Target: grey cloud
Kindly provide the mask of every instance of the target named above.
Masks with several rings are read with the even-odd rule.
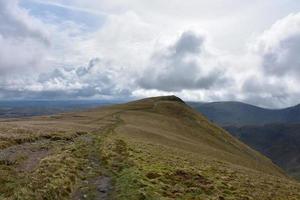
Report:
[[[184,89],[191,89],[189,90],[198,89],[209,89],[215,86],[222,84],[226,85],[229,81],[220,71],[213,72],[207,75],[198,78],[191,74],[189,74],[194,72],[185,71],[181,73],[179,72],[173,72],[173,73],[171,71],[165,73],[172,73],[170,74],[164,74],[158,75],[158,76],[151,79],[149,79],[149,77],[144,77],[138,80],[138,83],[142,88],[147,89],[156,89],[166,91],[180,91]],[[151,70],[150,70],[146,73],[150,76]],[[191,63],[187,65],[192,65]]]
[[[199,57],[200,57],[204,47],[205,38],[190,31],[183,33],[175,43],[166,49],[157,52],[153,55],[149,65],[140,78],[136,81],[139,86],[145,89],[154,89],[166,91],[180,91],[184,89],[209,89],[220,84],[226,84],[229,80],[224,75],[223,71],[213,67],[204,71],[204,67],[199,62]],[[207,68],[210,66],[204,66]]]
[[[261,93],[268,93],[273,94],[279,96],[281,96],[281,94],[286,95],[287,95],[285,91],[286,91],[285,84],[280,85],[279,81],[278,81],[271,83],[270,83],[268,78],[264,77],[262,78],[254,77],[254,76],[245,80],[242,86],[242,91],[248,93],[252,93],[256,94]]]
[[[62,71],[58,69],[54,69],[52,72],[48,73],[44,73],[40,74],[38,78],[38,82],[43,83],[44,83],[54,78],[60,78],[64,79],[65,77]]]
[[[196,34],[191,31],[187,31],[182,34],[179,39],[172,48],[175,50],[175,54],[178,55],[182,54],[183,55],[189,53],[193,54],[197,54],[201,52],[201,49],[205,39],[203,36],[194,35]]]
[[[96,65],[102,61],[98,58],[93,58],[95,59],[91,59],[89,62],[89,63],[87,67],[80,67],[76,70],[76,74],[79,76],[83,76],[89,73],[90,70]]]
[[[279,105],[283,105],[288,101],[292,99],[295,101],[294,96],[288,93],[288,89],[286,84],[282,81],[270,82],[268,78],[266,77],[261,78],[255,77],[251,77],[246,80],[243,84],[241,93],[245,96],[244,97],[243,101],[256,105],[262,106],[265,107],[278,107]]]
[[[276,96],[272,95],[268,96],[263,96],[256,94],[249,94],[251,95],[247,95],[246,98],[242,99],[242,101],[250,104],[259,106],[267,108],[282,108],[287,106],[286,102],[288,102],[288,99],[293,98],[293,101],[297,99],[296,98],[289,96]]]
[[[287,76],[295,78],[299,80],[300,78],[300,59],[299,55],[300,49],[300,13],[296,14],[291,14],[273,24],[269,30],[265,31],[256,44],[258,56],[260,56],[262,60],[262,64],[261,66],[265,75],[270,75],[278,77],[282,77]]]
[[[300,49],[300,30],[298,34],[282,39],[276,48],[275,46],[275,48],[265,51],[262,56],[263,60],[263,68],[266,73],[272,74],[277,76],[290,75],[296,75],[294,74],[295,72],[298,76],[300,72],[300,59],[299,55]]]

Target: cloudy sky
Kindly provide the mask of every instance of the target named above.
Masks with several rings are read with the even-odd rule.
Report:
[[[150,96],[175,94],[185,100],[206,101],[238,100],[266,107],[284,107],[300,103],[300,13],[300,2],[295,0],[254,0],[250,1],[234,0],[175,0],[171,2],[166,0],[10,0],[0,0],[0,99],[131,99]]]

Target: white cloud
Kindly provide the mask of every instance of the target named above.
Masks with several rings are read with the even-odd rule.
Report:
[[[300,59],[299,55],[300,47],[300,13],[296,14],[291,14],[284,18],[276,22],[269,30],[265,31],[258,41],[255,48],[257,52],[262,58],[262,66],[264,70],[267,74],[279,76],[292,75],[299,76],[296,78],[300,78],[299,74],[300,70]]]
[[[299,103],[299,90],[297,86],[300,84],[300,61],[299,57],[300,45],[300,13],[296,14],[291,14],[275,22],[270,28],[263,32],[251,46],[251,53],[256,57],[259,62],[254,67],[255,71],[247,77],[244,78],[243,85],[240,92],[243,94],[243,100],[250,102],[257,105],[262,105],[268,107],[282,107]]]
[[[76,67],[70,69],[62,68],[57,68],[50,70],[46,73],[42,73],[37,76],[31,76],[31,79],[27,79],[23,77],[19,77],[18,79],[6,81],[6,86],[2,88],[2,97],[25,98],[52,99],[50,98],[122,98],[130,96],[131,92],[127,85],[117,84],[122,82],[122,78],[123,70],[114,66],[110,66],[110,62],[96,58],[90,61],[86,66]]]
[[[132,1],[120,0],[113,1],[77,0],[25,0],[32,3],[25,5],[49,6],[49,10],[42,14],[37,9],[33,10],[29,7],[21,7],[17,0],[8,1],[0,0],[0,82],[0,98],[68,98],[137,97],[168,94],[174,94],[189,100],[213,101],[218,100],[240,100],[265,106],[284,106],[298,103],[300,76],[300,61],[298,55],[300,48],[300,14],[291,14],[285,17],[290,12],[297,9],[298,4],[288,0],[289,7],[278,0],[270,1],[265,0],[246,2],[235,0],[224,1],[220,0],[204,1],[193,0],[188,3],[176,0],[171,4],[166,0],[144,1],[136,0]],[[91,15],[93,20],[99,19],[101,25],[94,29],[88,26],[94,23],[86,23]],[[273,10],[272,16],[265,12],[266,8]],[[74,13],[74,17],[66,17],[67,13]],[[52,9],[62,9],[66,12],[60,12]],[[274,23],[278,18],[282,19]]]
[[[1,0],[0,3],[0,22],[1,24],[0,29],[1,35],[5,37],[28,38],[34,38],[38,39],[42,42],[43,42],[47,43],[48,41],[46,30],[42,28],[42,25],[40,21],[36,19],[31,17],[26,10],[19,7],[18,5],[18,1],[17,0],[13,0],[9,1]]]
[[[45,56],[46,50],[49,45],[48,34],[46,30],[42,26],[40,21],[33,18],[28,14],[26,10],[20,8],[15,0],[9,1],[0,0],[0,47],[1,45],[0,54],[0,75],[5,75],[10,72],[14,72],[37,68],[39,65],[46,64],[41,62],[41,58]]]

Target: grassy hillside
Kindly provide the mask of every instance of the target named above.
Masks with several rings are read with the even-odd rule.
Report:
[[[257,126],[247,126],[237,127],[233,126],[223,127],[242,141],[265,155],[270,158],[278,165],[288,172],[287,173],[296,178],[300,180],[300,124],[267,124],[269,125]]]
[[[0,122],[0,199],[134,199],[254,199],[300,199],[300,184],[290,179],[275,165],[268,159],[245,145],[189,107],[176,96],[144,99],[139,101],[81,112],[19,120],[8,120]]]
[[[300,123],[300,107],[299,105],[283,109],[267,109],[247,104],[240,102],[220,102],[204,103],[190,102],[189,105],[190,105],[211,120],[222,126],[229,126],[229,125],[233,126],[254,125],[262,125],[272,123]]]

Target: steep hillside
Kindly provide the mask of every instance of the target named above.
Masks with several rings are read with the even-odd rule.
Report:
[[[229,125],[235,125],[239,126],[246,125],[260,125],[272,123],[300,123],[300,105],[295,106],[283,109],[267,109],[247,104],[240,102],[221,102],[203,103],[191,102],[188,104],[197,110],[202,113],[208,118],[213,121],[222,126]]]
[[[125,104],[89,110],[84,112],[80,112],[18,120],[8,120],[0,122],[0,199],[157,199],[300,199],[300,184],[290,179],[275,165],[268,159],[245,145],[189,107],[179,98],[172,96],[151,98]]]
[[[247,126],[237,127],[233,126],[223,127],[242,141],[265,155],[270,158],[278,165],[288,172],[287,173],[296,178],[300,180],[300,124],[267,124],[269,125],[257,126]]]

